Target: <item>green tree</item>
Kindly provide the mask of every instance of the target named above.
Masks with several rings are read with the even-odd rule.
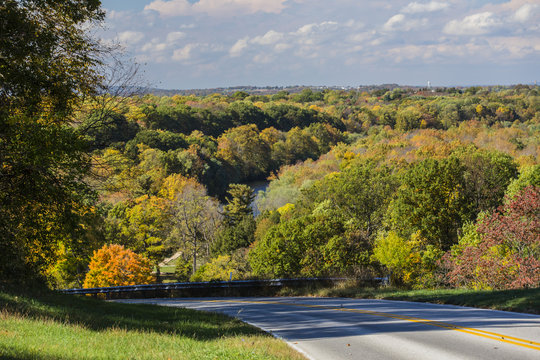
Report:
[[[231,103],[228,109],[231,119],[234,126],[238,126],[251,124],[255,124],[259,129],[263,129],[267,127],[267,115],[259,108],[255,106],[249,101],[238,101]]]
[[[249,262],[253,270],[254,275],[258,276],[279,277],[293,276],[301,273],[302,266],[301,261],[305,254],[303,236],[303,232],[308,223],[308,219],[304,218],[300,218],[285,222],[270,228],[269,230],[261,240],[255,243],[249,254]]]
[[[247,247],[254,241],[254,236],[256,225],[251,204],[255,196],[251,187],[241,184],[230,184],[227,199],[227,203],[224,207],[223,215],[224,219],[224,225],[219,233],[215,242],[212,247],[213,252],[219,254],[230,254],[237,249]]]
[[[428,244],[434,245],[443,250],[447,250],[458,241],[458,231],[462,228],[463,221],[470,220],[471,216],[465,196],[464,166],[455,158],[448,158],[442,160],[428,159],[412,165],[404,174],[401,180],[403,185],[397,190],[397,195],[390,205],[386,220],[389,225],[403,238],[408,238],[414,233],[419,231],[422,237],[428,240]]]
[[[509,184],[517,175],[517,167],[514,161],[509,155],[496,151],[489,151],[481,150],[471,147],[457,151],[452,155],[457,157],[464,166],[465,196],[471,208],[473,220],[479,212],[486,211],[496,208],[502,204],[505,192]]]
[[[21,1],[8,0],[0,2],[0,76],[1,80],[0,93],[0,233],[0,281],[15,280],[43,275],[48,266],[55,262],[60,240],[71,242],[80,225],[79,218],[93,201],[91,193],[82,180],[89,169],[89,159],[84,153],[85,145],[70,122],[83,97],[94,93],[101,83],[101,76],[97,71],[100,53],[99,44],[88,36],[85,25],[101,21],[105,17],[98,0],[77,1],[31,0]]]
[[[212,252],[215,254],[230,254],[234,251],[240,248],[246,248],[254,242],[254,235],[256,228],[256,223],[253,216],[245,216],[240,218],[233,224],[225,224],[220,230],[212,247]]]
[[[508,200],[512,199],[524,189],[529,186],[533,186],[540,187],[540,165],[534,165],[523,167],[520,171],[519,176],[511,182],[508,186],[506,193]]]
[[[306,191],[314,199],[319,202],[327,199],[332,202],[345,219],[349,219],[356,229],[362,231],[365,235],[365,241],[371,241],[373,236],[380,228],[391,197],[396,190],[398,185],[397,179],[390,168],[385,166],[379,167],[375,162],[355,161],[340,173],[332,174]]]
[[[228,223],[233,224],[246,216],[253,216],[253,211],[251,205],[255,197],[253,189],[247,185],[241,184],[230,184],[229,187],[227,199],[227,203],[224,207],[224,218]]]

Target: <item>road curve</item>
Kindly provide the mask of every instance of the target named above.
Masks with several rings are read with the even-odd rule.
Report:
[[[254,325],[282,338],[311,359],[323,360],[350,359],[409,359],[413,360],[474,359],[504,360],[513,359],[540,359],[540,316],[454,306],[396,301],[337,298],[319,298],[287,297],[283,298],[211,298],[143,299],[117,300],[128,303],[145,303],[225,313]]]

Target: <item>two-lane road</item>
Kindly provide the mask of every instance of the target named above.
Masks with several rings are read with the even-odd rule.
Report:
[[[495,360],[520,359],[540,359],[540,316],[442,305],[395,301],[334,298],[290,298],[223,298],[118,300],[131,303],[147,303],[226,313],[263,329],[285,340],[312,359],[431,359],[484,359]]]

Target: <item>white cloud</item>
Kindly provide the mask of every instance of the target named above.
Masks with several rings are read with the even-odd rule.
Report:
[[[505,52],[509,54],[512,58],[523,58],[530,55],[540,55],[540,37],[535,37],[526,39],[519,37],[494,37],[487,40],[491,48],[497,51]]]
[[[375,31],[368,31],[370,32],[365,32],[353,34],[350,37],[349,35],[349,40],[353,42],[365,42],[371,39],[372,39],[375,34]]]
[[[402,14],[398,14],[391,17],[383,26],[383,30],[388,31],[408,31],[427,25],[427,19],[410,19]]]
[[[405,22],[405,15],[401,14],[398,14],[393,16],[383,25],[383,29],[388,30],[392,30],[399,25]]]
[[[232,57],[237,57],[241,55],[243,51],[248,45],[249,36],[244,38],[240,39],[231,47],[229,51],[229,55]]]
[[[449,4],[445,2],[432,1],[428,3],[422,3],[414,2],[410,3],[404,8],[402,10],[403,13],[414,14],[418,13],[431,12],[443,10],[449,7]]]
[[[144,10],[153,10],[157,11],[160,15],[165,17],[170,16],[189,15],[193,6],[186,0],[174,0],[170,1],[156,0],[145,6]]]
[[[267,47],[265,51],[272,51],[276,53],[280,53],[294,47],[296,50],[295,54],[299,54],[303,55],[308,54],[311,58],[313,55],[313,51],[318,50],[321,44],[335,39],[335,30],[339,29],[339,23],[332,21],[325,21],[320,23],[313,23],[300,26],[297,30],[287,33],[283,33],[272,30],[268,31],[264,35],[251,38],[247,36],[236,41],[236,42],[230,49],[228,54],[232,57],[238,57],[249,47],[258,48],[263,47]],[[261,56],[252,58],[259,63],[264,63],[263,58]],[[350,27],[350,24],[343,26]]]
[[[220,17],[225,16],[230,16],[252,14],[259,12],[268,13],[280,13],[285,7],[286,0],[202,0],[192,3],[187,0],[172,0],[168,1],[160,0],[156,0],[145,6],[144,10],[156,10],[162,17],[185,16],[203,14]]]
[[[169,47],[169,44],[161,42],[160,43],[158,39],[153,39],[152,41],[145,44],[140,48],[140,51],[153,53],[153,54],[161,52],[165,50]]]
[[[461,20],[453,20],[447,23],[443,29],[444,33],[452,35],[480,35],[490,33],[492,30],[500,25],[500,21],[492,15],[494,14],[490,12],[484,12],[468,16]]]
[[[263,64],[267,64],[273,61],[273,58],[267,54],[258,54],[252,58],[255,63]]]
[[[139,42],[144,38],[144,34],[142,32],[134,31],[125,31],[118,34],[118,39],[121,43],[129,45],[131,45],[135,44]]]
[[[194,44],[189,44],[183,47],[184,48],[176,49],[173,53],[172,60],[179,61],[183,61],[188,60],[190,59],[192,55],[192,50],[197,46]]]
[[[519,8],[514,14],[512,18],[514,20],[522,23],[526,22],[532,17],[533,17],[536,12],[536,11],[540,6],[536,4],[525,4]]]
[[[293,45],[285,43],[279,43],[274,46],[274,50],[276,53],[280,53],[289,49],[293,47]]]
[[[266,45],[274,44],[275,43],[279,41],[284,37],[283,33],[280,33],[273,30],[269,30],[266,34],[262,36],[258,36],[252,39],[251,42],[255,44]]]
[[[177,32],[169,32],[165,37],[164,41],[157,37],[154,38],[150,41],[146,43],[141,47],[140,47],[139,51],[144,52],[151,53],[157,56],[164,56],[162,53],[173,48],[177,45],[179,40],[185,37],[186,35],[185,33],[176,31]]]
[[[183,32],[175,31],[177,32],[171,32],[167,34],[166,41],[168,43],[174,43],[179,40],[185,37],[187,35]]]
[[[116,20],[120,21],[130,17],[130,16],[129,12],[125,11],[118,11],[112,10],[110,11],[106,11],[106,15],[108,20]]]
[[[330,30],[328,29],[335,28],[338,24],[339,23],[332,21],[323,21],[325,22],[307,24],[300,27],[297,31],[296,31],[292,33],[301,36],[305,36],[311,34],[320,30],[325,29]]]

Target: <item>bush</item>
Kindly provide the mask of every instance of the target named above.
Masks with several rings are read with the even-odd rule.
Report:
[[[200,267],[196,272],[190,279],[192,281],[226,281],[230,279],[230,273],[233,272],[233,277],[236,269],[236,264],[229,255],[221,255]]]

